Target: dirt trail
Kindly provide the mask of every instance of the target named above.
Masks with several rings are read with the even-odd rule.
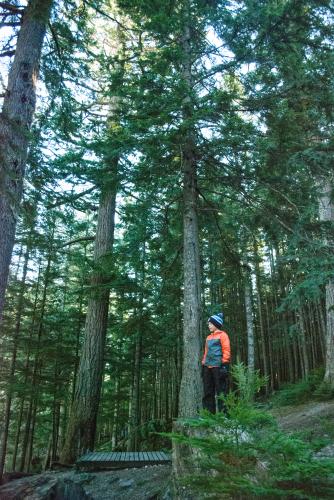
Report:
[[[334,425],[334,401],[322,402],[316,401],[312,401],[296,406],[287,406],[274,409],[271,413],[276,417],[281,428],[288,431],[299,431],[313,429],[321,434],[324,421],[332,421]]]

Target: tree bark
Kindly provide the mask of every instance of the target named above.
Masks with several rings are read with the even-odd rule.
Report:
[[[41,347],[44,325],[44,318],[46,306],[48,288],[51,281],[51,268],[53,249],[54,225],[50,237],[50,244],[47,263],[45,271],[45,275],[42,299],[41,304],[41,309],[38,326],[36,348],[33,371],[30,390],[30,398],[22,447],[22,451],[20,467],[20,471],[27,471],[30,466],[29,458],[26,457],[28,451],[28,457],[33,445],[34,425],[34,413],[36,412],[39,396],[39,379],[42,360],[41,353]],[[29,363],[29,356],[26,361]]]
[[[202,389],[200,375],[200,309],[201,305],[200,292],[200,260],[198,226],[197,209],[198,198],[197,191],[197,179],[196,156],[194,130],[188,128],[184,138],[184,142],[182,150],[183,156],[183,235],[184,297],[183,320],[183,354],[182,375],[179,399],[179,416],[184,417],[196,416],[201,407],[201,397]],[[190,96],[192,87],[191,62],[191,46],[190,19],[188,19],[185,26],[182,40],[183,60],[183,79],[188,93],[184,99],[183,118],[187,121],[193,114],[193,107]]]
[[[255,360],[254,337],[253,312],[252,300],[251,295],[250,277],[247,271],[245,279],[245,287],[244,291],[245,295],[245,302],[246,320],[247,330],[248,362],[248,367],[250,371],[254,372],[255,366]]]
[[[326,285],[326,330],[325,353],[325,371],[324,382],[328,383],[332,387],[334,387],[334,279],[330,278]],[[326,178],[319,179],[319,217],[321,222],[334,223],[334,206],[332,200],[333,188],[330,179]],[[333,242],[325,233],[323,238],[324,244],[328,246],[332,254]]]
[[[22,23],[17,42],[14,60],[9,72],[7,88],[0,117],[0,230],[1,234],[0,245],[0,321],[2,315],[10,263],[14,242],[16,225],[22,193],[23,181],[29,141],[29,134],[36,103],[36,86],[39,73],[39,66],[42,46],[52,6],[52,0],[30,0],[24,12]]]
[[[256,292],[259,318],[260,334],[260,345],[262,354],[263,362],[263,372],[266,379],[266,386],[265,388],[267,394],[268,392],[269,374],[267,354],[266,343],[266,339],[264,327],[264,323],[262,305],[262,293],[261,278],[259,260],[257,241],[254,244],[255,269],[256,287]]]
[[[24,374],[24,387],[26,387],[28,382],[29,367],[30,363],[30,358],[32,347],[32,341],[35,328],[36,319],[37,313],[36,314],[40,285],[42,280],[42,276],[41,265],[39,261],[38,274],[34,299],[34,303],[32,313],[32,321],[29,329],[30,331],[28,342],[28,350],[23,370]],[[18,414],[17,428],[14,446],[13,450],[12,465],[13,472],[16,468],[16,464],[17,456],[21,433],[21,429],[23,417],[24,409],[25,398],[25,394],[21,395],[20,408]]]
[[[88,449],[92,450],[94,446],[97,416],[100,398],[103,368],[105,341],[107,326],[110,287],[106,284],[108,278],[103,270],[103,262],[110,257],[113,245],[116,192],[115,186],[112,182],[110,186],[105,187],[101,195],[95,240],[94,259],[96,269],[91,281],[92,291],[88,303],[83,343],[77,379],[65,441],[61,456],[61,463],[73,463],[79,454]]]
[[[25,254],[24,261],[23,272],[19,295],[16,317],[15,328],[13,340],[12,358],[11,360],[8,387],[6,392],[4,416],[4,427],[1,442],[0,469],[0,482],[2,477],[6,456],[8,435],[11,412],[11,407],[13,392],[12,386],[14,382],[18,344],[20,334],[24,300],[24,294],[26,287],[26,280],[28,265],[30,248],[28,244]]]

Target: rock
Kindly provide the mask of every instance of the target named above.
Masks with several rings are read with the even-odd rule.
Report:
[[[334,444],[330,444],[320,450],[314,454],[314,457],[320,459],[324,459],[333,458],[334,456]]]
[[[170,488],[168,487],[164,493],[161,500],[172,500],[173,498],[172,493]]]
[[[119,486],[123,488],[128,488],[132,486],[133,486],[134,482],[134,480],[130,479],[131,480],[122,479],[120,480],[119,481]]]
[[[79,473],[75,471],[68,472],[46,472],[30,477],[19,479],[0,487],[0,500],[86,500],[90,499],[99,500],[156,500],[161,498],[169,484],[171,465],[161,465],[156,467],[138,468],[123,470],[105,471],[97,473]],[[168,495],[165,500],[170,500]],[[170,498],[174,500],[173,494]]]
[[[77,483],[82,484],[89,484],[93,479],[94,481],[95,475],[87,473],[83,473],[82,475],[81,473],[79,477],[78,475],[78,480],[76,480]]]
[[[28,499],[35,500],[91,500],[92,497],[86,494],[82,486],[69,479],[60,479],[53,474],[48,474],[41,476],[36,476],[36,475],[29,480],[25,478],[12,482],[0,488],[0,500],[24,500]]]
[[[8,472],[3,474],[2,479],[0,483],[2,485],[9,483],[11,481],[24,478],[25,477],[36,476],[36,474],[32,473],[27,473],[15,471],[13,472]]]
[[[56,483],[50,490],[44,500],[89,500],[93,498],[85,492],[81,485],[74,482],[68,479],[64,479],[56,482]]]

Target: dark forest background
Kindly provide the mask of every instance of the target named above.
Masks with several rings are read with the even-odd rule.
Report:
[[[2,460],[8,470],[36,470],[57,461],[72,462],[82,450],[94,446],[98,450],[150,450],[166,445],[153,431],[170,431],[173,418],[191,413],[194,397],[181,384],[182,378],[199,399],[199,364],[207,330],[207,317],[222,310],[232,345],[233,363],[242,362],[268,378],[260,397],[271,394],[285,383],[307,378],[317,370],[323,390],[334,389],[333,124],[333,5],[327,0],[262,0],[252,1],[168,0],[62,0],[51,2],[0,2],[1,117],[1,237],[4,245],[7,235],[16,230],[1,327],[0,392],[2,432]],[[22,97],[12,90],[20,74],[33,83],[23,91],[30,107],[26,114]],[[43,23],[39,55],[32,44],[37,22]],[[6,276],[8,250],[0,250],[1,276]],[[18,174],[11,159],[19,152],[22,168]],[[18,44],[24,27],[29,42]],[[31,66],[33,76],[24,76]]]

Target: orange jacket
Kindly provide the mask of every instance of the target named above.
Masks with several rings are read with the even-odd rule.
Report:
[[[211,367],[221,366],[222,363],[229,363],[231,358],[230,341],[228,336],[226,332],[217,330],[206,337],[205,350],[204,355],[202,360],[202,364],[206,366]]]

